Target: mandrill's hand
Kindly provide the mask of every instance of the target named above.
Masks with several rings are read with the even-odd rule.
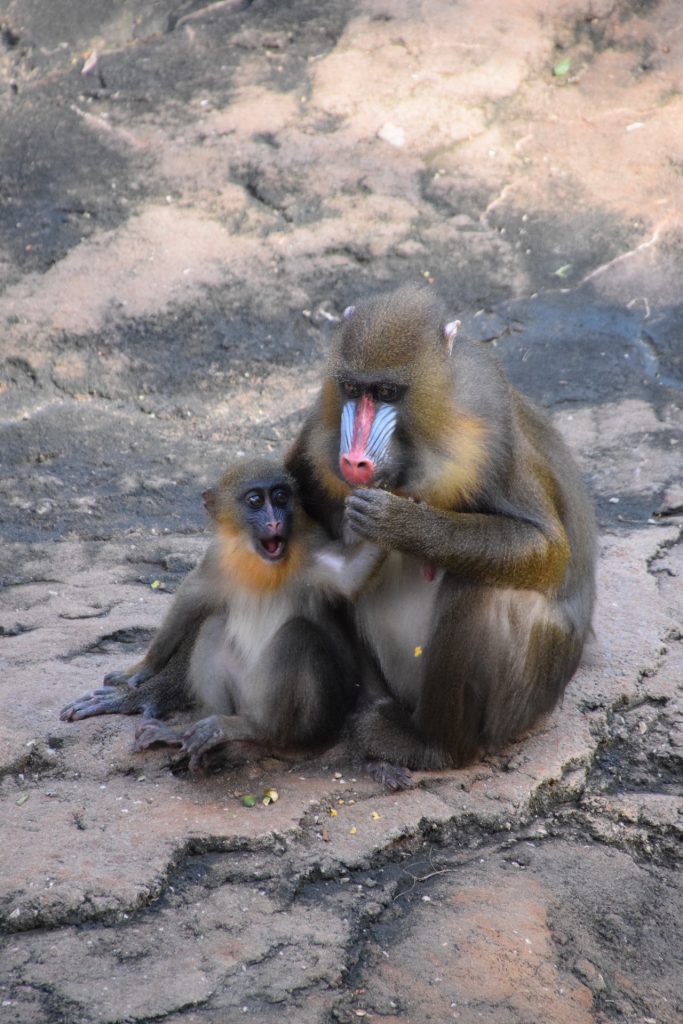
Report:
[[[357,537],[391,548],[401,546],[407,529],[418,506],[412,501],[380,489],[361,489],[353,492],[346,500],[345,509],[345,525]]]

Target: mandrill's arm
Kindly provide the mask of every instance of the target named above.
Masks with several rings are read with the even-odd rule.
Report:
[[[385,550],[376,544],[363,542],[350,545],[327,543],[315,552],[311,576],[312,584],[351,600],[360,592],[386,556]]]
[[[178,589],[171,607],[142,659],[126,669],[110,672],[104,678],[105,685],[121,685],[126,682],[132,687],[137,687],[162,671],[183,642],[195,637],[202,622],[220,602],[221,593],[215,581],[214,563],[215,557],[211,548],[203,562],[188,575]]]
[[[569,555],[567,539],[559,520],[549,516],[537,524],[512,516],[491,513],[445,511],[378,489],[363,489],[353,493],[346,501],[346,523],[357,537],[380,544],[384,547],[413,554],[436,566],[445,568],[479,584],[546,591],[557,587],[565,576]]]

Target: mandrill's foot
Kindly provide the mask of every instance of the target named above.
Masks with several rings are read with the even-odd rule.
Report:
[[[125,694],[118,687],[105,687],[85,692],[78,698],[66,705],[60,712],[60,719],[64,721],[75,721],[98,715],[113,714],[131,714],[142,709],[140,708],[131,708]]]
[[[229,740],[221,724],[221,716],[212,715],[195,723],[181,735],[181,757],[178,761],[186,761],[190,771],[195,772],[201,771],[207,768],[211,758],[206,756],[213,753],[217,748],[224,747]]]
[[[144,682],[151,678],[154,673],[149,670],[142,670],[132,674],[125,670],[123,671],[112,671],[105,674],[103,681],[105,686],[116,686],[127,685],[134,689],[138,688]]]
[[[412,779],[410,771],[405,767],[385,761],[370,761],[366,763],[366,771],[373,779],[390,790],[395,791],[403,790],[411,785]]]
[[[148,749],[157,745],[182,747],[182,734],[177,730],[173,729],[165,723],[157,719],[150,718],[143,720],[136,729],[133,750],[140,751]]]

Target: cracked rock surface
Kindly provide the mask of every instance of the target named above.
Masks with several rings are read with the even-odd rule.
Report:
[[[0,717],[0,1023],[68,1024],[379,1021],[514,1024],[672,1024],[681,1020],[681,828],[683,629],[683,304],[683,15],[676,0],[354,0],[120,1],[7,0],[0,15],[0,642],[2,709]],[[141,652],[206,541],[200,492],[238,452],[282,451],[290,443],[317,388],[330,329],[357,296],[420,279],[444,296],[466,335],[496,347],[515,384],[547,408],[575,452],[594,496],[601,526],[599,592],[594,644],[557,710],[519,743],[463,771],[415,775],[411,790],[387,795],[335,750],[309,758],[266,759],[202,779],[173,775],[163,752],[132,753],[133,721],[119,717],[60,723],[60,707]],[[260,802],[266,788],[278,790],[277,803]]]

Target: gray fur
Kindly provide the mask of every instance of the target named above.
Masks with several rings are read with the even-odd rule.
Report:
[[[343,324],[329,360],[328,379],[364,383],[385,378],[406,386],[391,451],[382,466],[381,489],[371,486],[350,494],[343,509],[327,488],[327,473],[334,472],[340,434],[325,427],[334,412],[319,399],[288,458],[288,466],[298,481],[312,515],[329,528],[381,545],[392,553],[356,603],[358,628],[378,664],[383,692],[369,693],[353,724],[356,746],[366,757],[419,769],[463,765],[485,748],[500,748],[556,705],[578,664],[590,627],[595,587],[596,538],[593,511],[573,458],[545,415],[513,389],[490,348],[458,340],[450,355],[444,345],[445,311],[426,289],[411,288],[358,303],[352,318]],[[486,428],[474,485],[451,507],[433,507],[423,498],[445,468],[458,466],[463,448],[452,436],[435,438],[428,428],[445,409],[454,423],[476,421]],[[326,467],[321,466],[320,452],[331,453]],[[413,568],[421,562],[425,568],[424,578]]]
[[[354,597],[383,556],[380,548],[364,543],[347,550],[341,544],[329,542],[306,518],[293,495],[293,508],[281,510],[292,520],[290,543],[303,537],[304,553],[296,568],[274,589],[243,588],[222,566],[220,536],[213,540],[201,564],[184,580],[165,619],[142,660],[125,671],[108,674],[103,688],[85,694],[65,707],[60,716],[68,721],[108,713],[136,714],[142,712],[145,719],[136,737],[139,749],[158,743],[180,746],[192,769],[202,767],[213,749],[247,742],[261,747],[314,746],[334,740],[356,698],[360,666],[349,628],[349,617],[340,600]],[[261,523],[251,510],[243,511],[238,498],[257,484],[268,486],[290,480],[279,464],[261,460],[231,469],[204,500],[214,516],[229,515],[231,522],[240,521],[246,542],[274,517],[273,508],[265,509]],[[158,720],[192,703],[211,713],[180,736]]]

